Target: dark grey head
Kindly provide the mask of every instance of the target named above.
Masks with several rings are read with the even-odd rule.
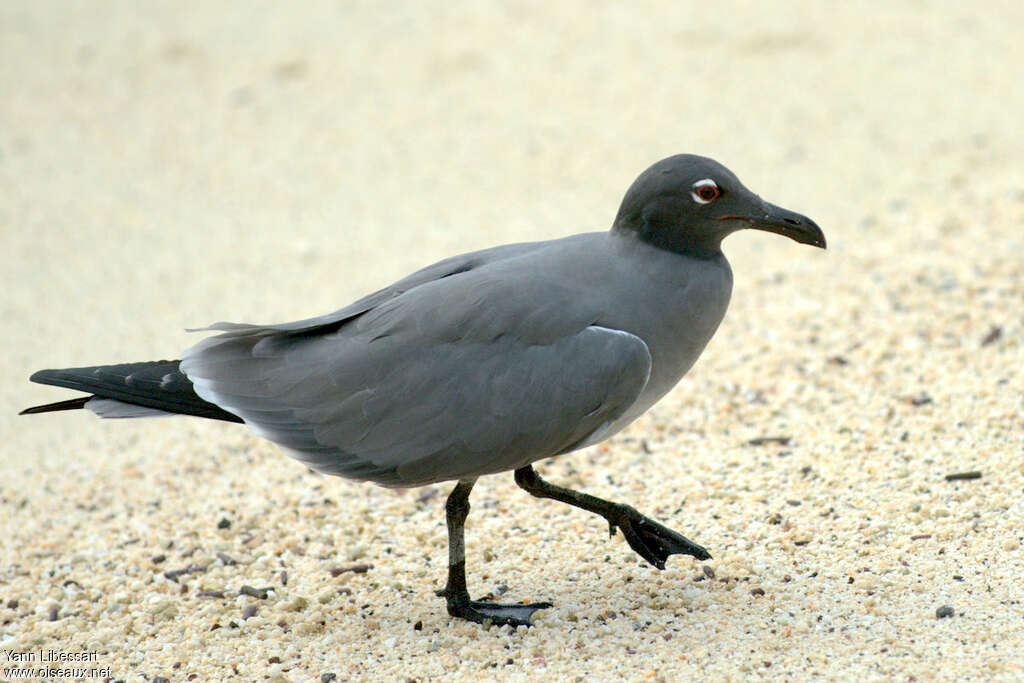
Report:
[[[718,255],[721,241],[728,235],[743,228],[757,229],[784,235],[798,242],[824,248],[826,243],[824,234],[814,221],[804,216],[766,202],[746,188],[731,171],[712,159],[695,155],[681,154],[657,162],[641,174],[627,191],[613,225],[613,231],[633,231],[642,239],[658,247],[679,253],[705,258]]]

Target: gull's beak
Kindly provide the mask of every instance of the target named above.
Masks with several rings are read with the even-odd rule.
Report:
[[[742,219],[747,223],[747,227],[783,235],[803,244],[807,244],[826,249],[826,240],[823,232],[815,222],[807,217],[767,202],[763,202],[759,212],[754,216],[733,217]]]

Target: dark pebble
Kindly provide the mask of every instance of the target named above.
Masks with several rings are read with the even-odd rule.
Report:
[[[59,610],[57,607],[54,607],[49,610],[48,620],[52,622],[58,620]]]
[[[748,445],[757,446],[772,444],[776,444],[784,446],[789,445],[793,438],[789,436],[765,436],[751,439],[747,442]]]
[[[981,346],[987,346],[997,341],[1002,335],[1002,328],[998,326],[993,326],[987,334],[983,338],[981,341]]]
[[[152,557],[151,560],[154,564],[160,564],[166,560],[166,554],[161,554]]]
[[[751,595],[757,597],[766,595],[764,589],[758,587],[751,590],[750,593]]]
[[[952,617],[955,613],[954,608],[949,605],[945,605],[940,607],[936,611],[936,617],[941,619],[942,618]]]
[[[709,566],[705,565],[701,567],[705,576],[709,579],[714,579],[716,575],[715,570]]]
[[[151,683],[170,683],[169,679],[165,677],[160,676],[156,676],[151,679]]]
[[[421,631],[423,628],[423,622],[421,621],[417,621],[414,625],[413,627],[414,631]]]
[[[280,573],[280,580],[282,585],[286,587],[288,580],[288,576],[286,571],[282,570]]]
[[[259,608],[255,605],[249,605],[244,608],[242,615],[243,620],[256,616]]]
[[[225,594],[223,590],[204,590],[196,593],[196,596],[200,598],[212,598],[221,599],[225,597]]]
[[[263,600],[267,599],[269,591],[274,589],[272,587],[262,588],[256,588],[248,585],[244,585],[239,589],[239,593]]]
[[[228,529],[232,527],[232,523],[229,519],[225,518],[221,518],[217,525],[217,529]]]
[[[12,609],[16,609],[19,605],[19,601],[14,599],[9,599],[6,604],[7,608]]]
[[[321,683],[330,683],[335,680],[336,680],[337,676],[335,673],[323,673],[320,677]]]
[[[187,567],[182,569],[170,570],[164,573],[165,578],[177,582],[180,576],[194,573],[203,572],[207,569],[205,566],[192,564]]]
[[[357,573],[365,573],[374,567],[372,564],[357,564],[344,567],[335,567],[330,569],[329,571],[332,577],[336,577],[342,574],[350,572]]]
[[[953,473],[945,475],[945,480],[949,481],[972,480],[981,478],[983,474],[979,471],[966,471],[968,472]]]
[[[276,664],[281,663],[281,658],[277,656],[273,656],[268,659],[268,663],[271,664]]]

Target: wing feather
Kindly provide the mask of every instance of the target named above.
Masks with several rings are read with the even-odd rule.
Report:
[[[588,325],[547,345],[528,344],[508,334],[490,343],[463,341],[423,344],[416,338],[394,341],[391,353],[371,353],[372,346],[332,336],[297,339],[278,356],[256,358],[231,341],[238,362],[206,364],[203,351],[186,353],[182,365],[202,397],[242,417],[259,434],[279,444],[312,468],[333,474],[405,486],[478,476],[508,470],[570,449],[620,416],[638,398],[650,374],[651,357],[645,343],[634,335]],[[312,358],[320,358],[318,373],[307,372]]]

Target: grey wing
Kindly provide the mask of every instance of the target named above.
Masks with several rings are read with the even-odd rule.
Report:
[[[265,330],[293,333],[321,332],[335,329],[368,311],[419,286],[465,272],[494,261],[533,251],[543,242],[530,242],[504,245],[450,257],[419,270],[385,288],[370,294],[332,313],[287,323],[264,325],[224,322],[217,322],[207,327],[192,329],[188,331],[218,331],[245,333],[254,333]]]
[[[529,343],[509,334],[490,339],[425,340],[421,335],[353,336],[348,326],[325,334],[289,334],[263,328],[248,334],[238,330],[204,340],[185,353],[181,365],[201,397],[243,418],[254,431],[285,448],[293,457],[322,472],[394,486],[412,486],[453,479],[469,479],[522,466],[539,459],[572,450],[621,416],[639,397],[650,375],[651,355],[644,341],[630,333],[589,325],[544,344]]]

